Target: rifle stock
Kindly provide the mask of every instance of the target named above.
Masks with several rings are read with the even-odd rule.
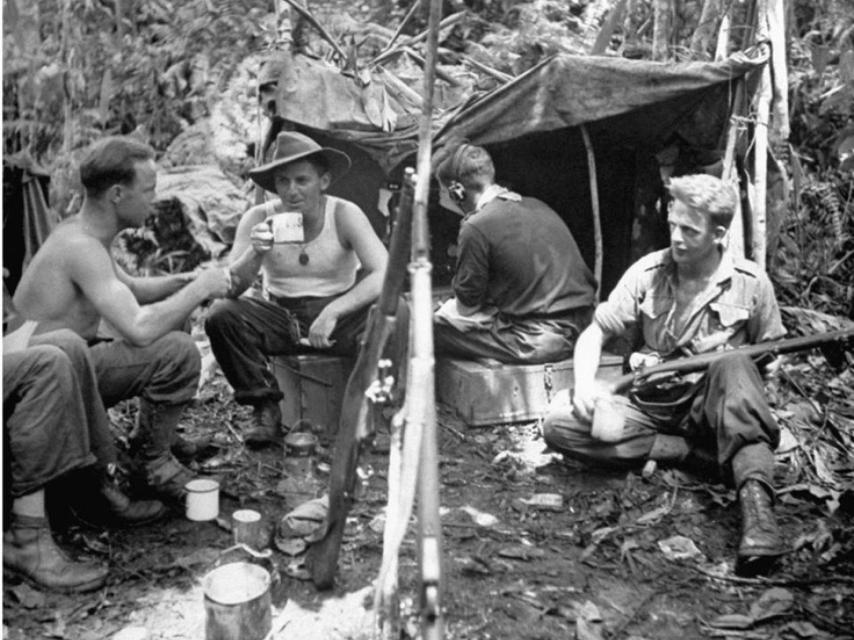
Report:
[[[834,343],[854,343],[854,327],[825,333],[748,345],[724,351],[717,351],[671,360],[648,367],[643,367],[631,373],[622,376],[609,385],[609,392],[616,394],[621,393],[633,387],[640,387],[649,382],[651,378],[668,374],[681,374],[705,370],[714,362],[723,357],[734,354],[742,354],[751,358],[759,358],[767,355],[776,356]]]
[[[407,169],[402,188],[402,195],[399,210],[391,236],[388,263],[380,296],[369,316],[366,336],[345,389],[334,447],[328,492],[329,502],[326,531],[323,538],[313,543],[308,552],[307,561],[315,586],[320,589],[332,588],[347,516],[354,500],[357,464],[362,443],[368,432],[367,420],[369,408],[366,392],[377,378],[379,365],[389,339],[396,329],[396,315],[406,276],[411,243],[413,190],[412,169]],[[405,367],[405,363],[398,362],[398,369]]]

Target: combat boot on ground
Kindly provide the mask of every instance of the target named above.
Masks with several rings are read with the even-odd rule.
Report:
[[[93,526],[126,527],[138,526],[152,522],[164,516],[169,510],[160,500],[131,500],[120,487],[113,464],[108,468],[97,468],[86,471],[83,483],[82,495],[76,495],[70,507],[72,513],[78,520]],[[79,487],[74,493],[80,494]]]
[[[141,467],[146,485],[158,497],[173,503],[179,503],[183,501],[186,483],[195,478],[195,474],[179,462],[171,452],[171,447],[174,442],[177,426],[185,405],[166,405],[153,403],[140,397],[136,434],[136,439],[134,443],[136,462]]]
[[[786,550],[773,510],[771,490],[758,480],[746,480],[740,488],[738,494],[742,520],[741,525],[741,536],[737,554],[736,573],[743,576],[752,576],[766,573],[773,568],[777,560]]]
[[[10,529],[4,532],[3,545],[3,560],[4,568],[39,588],[68,592],[85,592],[100,588],[104,584],[108,574],[108,569],[104,564],[92,561],[85,562],[73,561],[58,547],[52,537],[47,519],[13,514]]]
[[[269,400],[255,406],[253,412],[251,426],[245,430],[243,435],[245,443],[250,446],[260,447],[275,444],[282,444],[284,435],[281,423],[282,414],[278,402]]]

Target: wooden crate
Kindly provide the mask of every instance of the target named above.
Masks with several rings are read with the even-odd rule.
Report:
[[[292,426],[300,420],[307,420],[312,422],[320,435],[330,439],[334,436],[337,430],[343,395],[350,373],[354,365],[354,359],[330,355],[310,354],[311,355],[281,356],[271,358],[271,368],[284,395],[281,405],[283,423],[288,426]]]
[[[436,364],[436,400],[451,409],[469,426],[481,426],[538,420],[543,417],[551,400],[558,391],[573,385],[572,358],[552,363],[532,365],[508,365],[495,362],[491,364],[450,358],[438,360]],[[622,374],[622,357],[610,354],[603,354],[598,374],[598,378],[610,380]]]

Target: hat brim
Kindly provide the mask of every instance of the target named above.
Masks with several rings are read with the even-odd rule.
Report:
[[[349,171],[351,164],[349,156],[344,152],[328,147],[324,147],[319,150],[314,150],[284,158],[278,159],[249,171],[248,175],[255,183],[267,191],[276,192],[275,183],[275,171],[288,164],[316,155],[324,156],[328,164],[332,184]]]

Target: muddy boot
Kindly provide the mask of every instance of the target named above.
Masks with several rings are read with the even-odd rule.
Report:
[[[154,494],[177,507],[182,506],[186,493],[185,484],[197,477],[194,473],[185,467],[169,452],[165,452],[160,456],[144,463],[144,471],[146,484]]]
[[[137,461],[142,467],[146,485],[157,496],[173,503],[182,502],[185,494],[184,485],[196,475],[181,464],[171,452],[171,446],[175,439],[176,429],[185,405],[169,405],[155,404],[141,397],[139,401],[138,424]]]
[[[97,562],[76,562],[67,557],[54,541],[46,518],[29,517],[13,514],[10,529],[4,533],[3,546],[3,560],[4,568],[17,575],[38,588],[69,592],[84,592],[100,588],[105,582],[108,572],[107,566]]]
[[[251,427],[243,432],[244,442],[250,446],[260,447],[275,444],[282,444],[284,435],[281,425],[281,412],[278,402],[269,400],[256,405],[253,412]]]
[[[741,528],[742,532],[737,554],[736,573],[743,576],[752,576],[767,573],[774,565],[778,557],[786,553],[782,538],[774,515],[770,490],[762,483],[756,480],[747,480],[743,484],[738,493],[742,519]]]

